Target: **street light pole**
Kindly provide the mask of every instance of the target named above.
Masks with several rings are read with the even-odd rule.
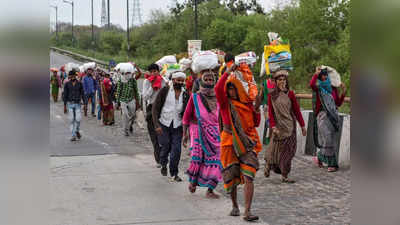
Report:
[[[127,0],[127,54],[129,58],[130,43],[129,42],[129,0]]]
[[[110,23],[110,0],[107,0],[107,15],[108,19],[107,17],[108,21],[108,28],[109,30],[111,26]]]
[[[50,6],[56,10],[56,22],[55,26],[56,30],[56,40],[58,43],[58,6]]]
[[[69,1],[65,0],[62,2],[66,3],[71,4],[72,10],[72,45],[74,45],[74,3],[73,1]]]
[[[199,37],[198,32],[198,4],[197,0],[194,0],[195,8],[195,40],[198,40]]]
[[[93,25],[94,21],[93,8],[93,0],[91,0],[91,12],[92,22],[91,26],[92,38],[92,47],[94,47],[94,23]]]

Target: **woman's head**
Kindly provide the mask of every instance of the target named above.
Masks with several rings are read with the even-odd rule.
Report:
[[[319,80],[324,81],[328,78],[328,72],[326,68],[325,69],[321,69],[320,74],[319,72],[318,78]]]
[[[236,88],[232,83],[228,83],[227,86],[227,93],[229,98],[237,100],[238,98],[238,94]]]
[[[288,76],[288,72],[285,70],[281,70],[276,72],[273,74],[273,80],[274,80],[277,87],[280,91],[287,91],[289,89]]]
[[[208,71],[208,72],[203,73],[201,77],[201,85],[205,88],[213,88],[215,84],[215,79],[216,81],[215,74],[212,72]]]

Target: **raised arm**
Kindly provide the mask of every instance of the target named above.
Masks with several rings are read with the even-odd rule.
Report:
[[[317,72],[316,74],[314,74],[310,82],[310,85],[309,85],[312,90],[317,91],[318,91],[318,88],[316,84],[317,82],[318,76]]]
[[[224,107],[226,107],[228,103],[228,98],[224,90],[225,86],[225,84],[229,76],[229,73],[225,72],[218,81],[216,85],[215,86],[215,92],[217,100],[221,108]]]

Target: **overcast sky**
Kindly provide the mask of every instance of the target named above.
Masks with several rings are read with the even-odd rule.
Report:
[[[91,0],[74,0],[74,14],[74,24],[85,25],[91,24]],[[110,16],[111,23],[121,25],[124,29],[126,26],[126,6],[126,0],[110,0],[110,4],[111,18]],[[142,17],[143,21],[147,21],[149,19],[151,10],[160,9],[164,11],[168,11],[168,7],[174,0],[140,0],[141,4],[142,13]],[[49,0],[50,5],[58,5],[58,21],[65,22],[71,22],[71,5],[63,2],[63,0]],[[101,10],[102,0],[93,0],[94,10],[94,25],[101,25]],[[267,10],[274,6],[279,0],[257,0]],[[50,22],[52,25],[55,21],[55,9],[49,7],[50,13]],[[182,2],[182,0],[178,0],[178,2]]]

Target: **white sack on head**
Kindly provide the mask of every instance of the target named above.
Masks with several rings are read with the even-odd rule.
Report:
[[[342,83],[341,80],[340,74],[333,68],[331,67],[322,65],[320,68],[323,69],[327,69],[328,73],[328,75],[331,81],[331,85],[334,87],[340,87],[341,83]]]
[[[166,64],[170,65],[173,64],[177,64],[177,60],[175,56],[173,55],[168,55],[163,57],[154,64],[160,65],[159,66],[160,68],[164,67],[162,66]]]
[[[135,71],[135,70],[134,66],[130,63],[120,63],[119,66],[120,72],[123,73],[134,73]]]
[[[218,60],[218,55],[211,51],[198,51],[200,52],[196,52],[193,56],[192,66],[191,66],[194,73],[198,73],[202,71],[202,70],[213,69],[219,65]]]
[[[190,68],[192,63],[192,60],[191,60],[187,58],[183,58],[179,61],[179,65],[180,65],[182,70],[184,71]]]
[[[71,63],[67,63],[65,66],[65,71],[67,74],[74,69],[76,70],[74,71],[78,71],[76,72],[80,71],[80,66],[77,64],[70,62]]]
[[[96,66],[96,63],[94,62],[91,62],[83,64],[84,68],[85,71],[89,69],[93,69],[94,70]]]
[[[238,65],[243,62],[247,64],[252,67],[256,64],[257,60],[257,56],[256,56],[255,52],[250,51],[250,52],[241,53],[240,55],[235,56],[235,64]]]

